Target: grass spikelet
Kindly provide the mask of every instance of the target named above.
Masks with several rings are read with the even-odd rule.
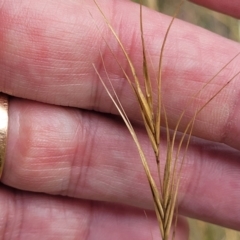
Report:
[[[99,53],[101,57],[103,66],[109,83],[109,86],[105,83],[94,64],[92,64],[102,84],[126,125],[136,146],[151,190],[154,207],[157,218],[162,239],[169,240],[172,227],[175,232],[176,223],[173,225],[174,214],[177,214],[177,198],[180,181],[181,172],[183,167],[193,130],[196,117],[240,72],[238,72],[224,84],[211,96],[206,100],[204,104],[198,107],[183,131],[177,147],[176,145],[176,138],[180,124],[187,110],[186,109],[181,113],[174,129],[170,131],[169,121],[165,107],[162,102],[162,67],[164,50],[168,35],[175,18],[180,8],[185,0],[181,0],[173,16],[165,34],[159,55],[159,59],[157,79],[150,79],[149,63],[147,58],[146,49],[144,38],[143,9],[141,3],[139,12],[140,16],[140,37],[142,45],[142,55],[143,59],[142,68],[144,78],[142,86],[135,67],[126,50],[121,40],[118,36],[108,19],[105,15],[97,1],[93,0],[104,20],[107,26],[116,40],[127,62],[132,76],[128,75],[116,58],[106,40],[103,38],[124,75],[137,100],[146,132],[153,151],[155,156],[155,160],[158,171],[158,180],[154,179],[149,166],[151,159],[147,159],[144,153],[143,149],[133,126],[125,111],[117,94],[108,76],[101,52]],[[165,126],[167,141],[167,151],[165,159],[160,159],[160,149],[161,126]],[[238,53],[221,69],[210,79],[206,83],[199,91],[191,96],[193,100],[200,96],[202,92],[219,74],[224,69],[240,54]],[[157,85],[157,96],[154,100],[153,87],[153,80]],[[180,151],[183,151],[183,156],[180,158]],[[178,163],[180,167],[176,167]],[[175,234],[173,233],[172,240]],[[192,104],[190,101],[189,106]]]

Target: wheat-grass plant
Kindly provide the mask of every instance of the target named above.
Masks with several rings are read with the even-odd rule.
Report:
[[[194,126],[195,120],[199,113],[203,111],[206,106],[235,79],[239,72],[235,74],[222,85],[201,105],[196,108],[185,128],[181,130],[181,134],[179,138],[179,127],[188,109],[182,111],[175,126],[170,130],[168,113],[163,103],[162,80],[162,69],[164,58],[164,51],[166,42],[170,31],[176,17],[184,1],[180,1],[176,9],[170,22],[159,50],[159,63],[156,78],[153,78],[150,73],[151,62],[145,42],[144,33],[144,13],[142,4],[140,2],[139,11],[139,36],[142,46],[142,64],[143,80],[138,76],[136,68],[122,42],[105,14],[102,10],[100,3],[96,0],[94,0],[95,4],[102,16],[107,26],[117,42],[125,58],[130,70],[130,74],[124,69],[114,54],[103,35],[102,37],[117,63],[137,100],[145,129],[153,152],[155,157],[155,162],[158,174],[157,180],[152,174],[149,162],[154,160],[147,158],[134,127],[123,107],[119,98],[107,73],[107,66],[105,66],[101,52],[99,52],[108,82],[105,81],[93,63],[93,66],[96,72],[111,100],[114,104],[126,125],[137,148],[146,176],[151,192],[155,211],[162,239],[165,240],[174,239],[177,221],[178,209],[177,199],[179,186],[181,183],[181,174]],[[239,54],[238,53],[226,64],[196,92],[191,97],[192,101],[188,102],[190,107],[196,98],[200,97],[202,93],[216,78]],[[167,151],[164,159],[162,158],[161,149],[161,135],[165,133],[167,140]],[[152,7],[157,7],[157,2],[152,0],[150,3]],[[153,88],[157,89],[155,93]]]

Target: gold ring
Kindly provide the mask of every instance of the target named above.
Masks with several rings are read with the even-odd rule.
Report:
[[[6,150],[7,135],[8,127],[8,97],[6,94],[0,93],[0,180],[2,175],[4,165]]]

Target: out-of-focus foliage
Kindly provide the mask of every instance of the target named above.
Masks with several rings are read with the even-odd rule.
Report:
[[[236,231],[229,229],[228,229],[211,224],[204,222],[196,220],[189,219],[190,231],[190,236],[189,240],[240,240],[240,233]]]
[[[215,12],[187,1],[186,0],[179,12],[177,17],[184,20],[207,29],[218,34],[231,39],[238,41],[240,41],[240,21],[223,14]],[[174,12],[177,7],[178,7],[180,0],[142,0],[143,4],[171,16]],[[134,2],[139,2],[139,0],[134,0]]]
[[[179,10],[178,18],[182,19],[189,22],[207,29],[218,34],[236,41],[240,41],[240,21],[225,15],[207,9],[196,5],[186,1],[180,11]],[[236,231],[224,228],[211,224],[196,220],[189,219],[190,229],[190,236],[189,240],[240,240],[240,233]],[[179,4],[180,0],[142,0],[142,4],[171,16]],[[139,0],[134,0],[134,2],[139,2]]]

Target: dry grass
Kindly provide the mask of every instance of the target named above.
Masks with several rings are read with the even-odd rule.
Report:
[[[238,41],[240,41],[240,21],[225,15],[207,9],[193,4],[187,1],[184,6],[179,13],[178,17],[184,20],[200,26],[228,38]],[[197,220],[189,219],[190,229],[190,236],[189,240],[240,240],[240,232],[228,229],[204,222]],[[154,9],[170,15],[173,11],[174,7],[179,0],[163,0],[159,1],[153,0],[144,0],[145,4],[150,7]]]
[[[189,2],[187,2],[181,10],[178,17],[184,20],[200,26],[221,35],[234,40],[240,41],[240,21],[230,17],[195,5]],[[204,222],[192,219],[189,219],[190,229],[190,236],[189,240],[236,240],[240,240],[240,232],[228,229]],[[151,8],[162,12],[170,15],[173,11],[174,7],[179,0],[161,0],[161,2],[156,0],[145,0],[144,3]]]
[[[211,102],[234,78],[228,79],[226,83],[210,97],[206,101],[203,105],[196,109],[191,119],[183,132],[178,145],[175,141],[180,123],[185,113],[185,109],[180,115],[173,132],[168,128],[168,118],[166,110],[162,102],[162,93],[161,89],[162,81],[162,66],[164,47],[167,40],[168,34],[175,16],[178,13],[183,18],[188,20],[185,13],[186,9],[181,9],[180,6],[176,8],[176,3],[171,3],[175,10],[173,14],[169,7],[170,3],[166,6],[162,3],[160,4],[153,0],[148,0],[147,3],[152,7],[156,9],[164,9],[164,11],[174,16],[168,28],[164,38],[161,50],[159,54],[159,65],[157,73],[157,79],[151,80],[148,65],[149,61],[147,58],[144,39],[144,34],[142,10],[140,6],[140,22],[143,59],[143,64],[144,80],[142,84],[137,74],[135,67],[117,34],[108,20],[97,1],[94,0],[107,26],[116,40],[128,64],[131,74],[127,74],[117,59],[115,59],[123,73],[137,99],[142,118],[150,144],[154,153],[156,166],[158,170],[158,179],[154,179],[151,173],[148,160],[142,149],[141,145],[134,128],[125,111],[113,87],[110,78],[108,83],[105,83],[101,76],[97,71],[94,65],[93,66],[97,74],[109,96],[118,110],[130,133],[135,143],[151,190],[155,212],[158,220],[160,232],[163,240],[170,239],[171,226],[175,229],[174,214],[177,215],[177,209],[176,202],[180,180],[181,171],[189,144],[196,116],[203,110],[205,106]],[[234,232],[227,231],[205,223],[199,222],[195,222],[191,219],[190,224],[192,230],[190,239],[227,239],[228,234],[234,240]],[[165,126],[167,141],[167,151],[165,159],[160,159],[160,142],[161,130],[160,126]],[[201,91],[218,75],[216,75],[206,83],[198,92],[193,94],[194,97],[200,96]],[[152,81],[157,81],[157,96],[154,100],[152,85]],[[238,36],[229,34],[227,37],[237,38]],[[184,153],[180,159],[180,151]],[[180,161],[180,168],[176,167]],[[196,230],[196,225],[201,226]],[[214,17],[220,22],[220,18]],[[106,41],[106,45],[111,49]],[[220,232],[225,234],[220,236]],[[105,71],[107,77],[107,68]]]

